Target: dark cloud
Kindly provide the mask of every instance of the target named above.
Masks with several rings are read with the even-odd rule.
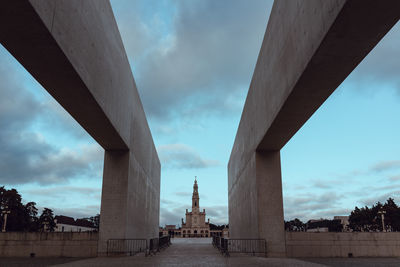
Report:
[[[316,188],[325,189],[329,189],[333,187],[332,183],[330,181],[326,180],[315,180],[314,182],[313,180],[312,186]]]
[[[176,202],[174,201],[169,200],[164,198],[163,197],[160,201],[161,205],[167,205],[176,204]]]
[[[184,218],[185,220],[185,209],[180,210],[178,209],[172,209],[172,210],[165,208],[161,207],[160,210],[160,226],[163,226],[167,224],[181,225],[181,218]]]
[[[52,208],[53,211],[55,215],[63,215],[72,217],[76,219],[79,218],[88,218],[92,216],[94,216],[100,213],[100,205],[87,205],[85,206],[79,206],[79,208],[73,207],[75,208]],[[39,207],[40,211],[43,208]]]
[[[386,170],[400,169],[400,160],[392,160],[388,161],[383,161],[376,164],[371,167],[371,171],[379,172],[388,171]]]
[[[229,113],[233,110],[240,112],[243,104],[242,102],[249,86],[252,74],[265,30],[272,1],[244,1],[236,0],[227,2],[208,0],[188,2],[184,1],[172,2],[176,11],[170,25],[169,33],[166,37],[159,29],[166,25],[160,25],[156,19],[146,23],[143,19],[139,21],[135,18],[140,16],[140,9],[135,9],[137,4],[128,11],[118,13],[117,21],[129,56],[133,61],[136,80],[146,113],[153,117],[164,118],[169,115],[177,114],[190,116],[208,113]],[[160,40],[154,39],[151,35],[156,35]]]
[[[220,225],[223,224],[228,224],[228,206],[226,205],[214,205],[212,206],[205,206],[204,208],[206,209],[207,219],[210,218],[210,222],[214,224]]]
[[[219,162],[215,160],[209,160],[203,158],[199,155],[190,147],[186,145],[182,144],[171,144],[167,145],[162,145],[157,147],[157,151],[163,168],[188,169],[195,169],[206,168],[220,165]]]
[[[400,200],[400,190],[393,190],[387,191],[385,192],[376,188],[375,189],[368,191],[370,192],[367,197],[362,197],[364,198],[359,199],[359,203],[363,204],[361,205],[371,206],[377,203],[378,202],[384,203],[389,198],[393,198],[399,200]],[[391,189],[398,187],[398,185],[396,186],[392,186]]]
[[[61,108],[50,108],[48,103],[41,102],[28,90],[23,82],[22,75],[11,62],[11,56],[6,56],[2,47],[2,55],[0,59],[0,74],[1,80],[0,93],[0,184],[12,185],[36,182],[40,184],[51,184],[64,182],[77,176],[98,177],[99,169],[101,170],[103,153],[101,148],[96,145],[89,145],[82,147],[80,151],[61,149],[47,142],[42,135],[32,131],[32,127],[39,121],[46,121],[46,118],[51,118],[55,121],[65,121],[69,115],[60,115]],[[64,125],[47,121],[47,128],[55,133],[60,132],[74,133],[74,128],[80,128],[79,126],[71,127],[71,123]],[[90,138],[85,137],[90,143]]]
[[[400,181],[400,175],[397,175],[389,177],[389,179],[391,182]]]
[[[351,81],[358,84],[361,91],[372,87],[368,83],[373,83],[381,85],[385,83],[393,85],[398,91],[400,94],[400,77],[397,72],[400,68],[400,61],[398,60],[400,57],[400,23],[397,23],[371,52],[360,64],[351,75]]]
[[[101,188],[95,187],[69,186],[50,186],[48,187],[44,187],[21,190],[24,202],[35,201],[38,205],[39,213],[45,207],[53,210],[55,215],[64,215],[76,218],[90,217],[100,213]],[[73,204],[74,199],[81,199],[79,205]],[[36,201],[38,197],[41,201]],[[88,203],[96,203],[94,204],[88,205]],[[25,197],[29,197],[26,200]]]
[[[310,193],[305,193],[294,196],[284,196],[284,211],[286,220],[290,220],[296,218],[306,221],[310,219],[314,219],[324,217],[331,218],[336,215],[343,215],[343,211],[337,214],[338,211],[347,210],[340,206],[341,202],[340,200],[344,195],[333,192],[314,193],[308,192]]]
[[[88,197],[94,197],[100,200],[99,195],[100,197],[99,193],[101,193],[101,188],[88,187],[70,186],[51,186],[49,187],[42,187],[33,189],[25,190],[24,189],[24,193],[28,193],[32,195],[44,195],[48,198],[60,198],[60,197],[65,195],[66,193],[67,192],[76,193],[84,195]]]

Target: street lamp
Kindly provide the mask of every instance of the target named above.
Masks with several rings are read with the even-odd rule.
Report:
[[[43,226],[43,232],[46,232],[48,227],[46,226],[50,224],[49,223],[48,221],[44,221],[42,222]]]
[[[377,213],[381,215],[382,227],[382,231],[385,232],[386,232],[384,221],[384,216],[386,213],[387,212],[383,210],[379,210],[381,211],[377,211],[379,212]]]
[[[8,213],[9,215],[11,211],[9,209],[8,211],[8,206],[5,206],[5,208],[2,212],[4,220],[3,226],[2,228],[2,232],[6,232],[6,229],[7,219]]]

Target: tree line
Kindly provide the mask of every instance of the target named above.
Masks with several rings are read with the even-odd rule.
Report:
[[[20,231],[31,232],[48,231],[52,232],[55,231],[56,224],[54,220],[54,212],[50,209],[45,207],[39,217],[35,202],[29,202],[25,204],[22,203],[22,198],[16,189],[7,190],[3,185],[0,189],[0,212],[2,215],[0,218],[0,227],[3,228],[5,217],[5,213],[7,213],[6,231]],[[92,225],[98,229],[99,223],[99,215],[88,218],[80,219],[89,221]]]
[[[393,198],[389,198],[385,203],[378,202],[370,207],[367,206],[360,208],[356,206],[349,216],[349,220],[348,231],[364,232],[387,231],[400,231],[400,207],[395,202]],[[293,219],[295,220],[285,221],[285,231],[307,231],[307,229],[311,229],[327,227],[329,232],[340,232],[344,230],[340,220],[328,220],[328,219],[316,221],[309,220],[306,224],[297,218]],[[384,217],[384,225],[382,225],[382,213]]]

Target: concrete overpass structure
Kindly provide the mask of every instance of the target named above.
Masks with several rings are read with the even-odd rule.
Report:
[[[384,36],[400,18],[400,1],[392,0],[382,1],[364,0],[276,0],[272,10],[247,97],[228,166],[229,220],[231,238],[263,238],[267,240],[268,255],[274,257],[286,257],[286,248],[283,215],[280,150]]]
[[[152,238],[158,236],[160,193],[160,164],[128,61],[110,5],[107,0],[6,0],[1,3],[0,16],[0,42],[105,150],[99,245],[98,254],[105,253],[107,239]],[[228,167],[229,184],[230,228],[232,238],[266,238],[268,246],[268,256],[286,256],[285,236],[284,232],[280,159],[280,150],[399,19],[400,0],[279,0],[274,4],[246,101]]]
[[[0,42],[26,69],[105,150],[101,210],[100,234],[98,250],[100,255],[106,251],[106,240],[113,238],[158,238],[160,194],[160,164],[131,70],[114,16],[108,0],[56,0],[52,1],[34,0],[8,0],[1,3],[0,16]]]

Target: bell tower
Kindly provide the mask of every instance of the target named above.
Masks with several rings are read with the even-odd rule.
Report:
[[[193,188],[192,205],[192,212],[195,213],[199,213],[199,197],[197,181],[197,177],[195,175],[195,179]]]

